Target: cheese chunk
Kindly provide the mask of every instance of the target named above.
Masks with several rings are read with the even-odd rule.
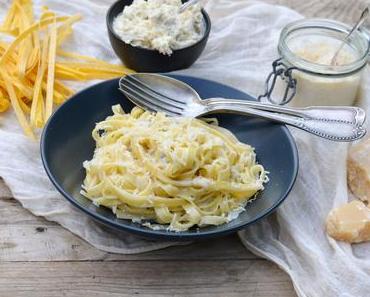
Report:
[[[370,210],[365,204],[360,201],[353,201],[332,210],[328,215],[326,225],[327,229],[327,233],[332,237],[338,240],[346,241],[352,243],[356,243],[370,240]]]
[[[370,138],[366,139],[368,140],[363,141],[356,145],[352,146],[349,152],[347,163],[348,177],[348,184],[352,192],[360,199],[369,203],[370,203]]]

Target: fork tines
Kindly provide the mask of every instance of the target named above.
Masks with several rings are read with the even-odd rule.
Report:
[[[179,116],[183,113],[186,106],[185,102],[182,102],[175,99],[169,97],[164,94],[160,93],[147,84],[132,75],[128,75],[121,78],[119,82],[119,88],[128,98],[131,101],[135,104],[147,110],[158,112],[163,112],[171,116]]]

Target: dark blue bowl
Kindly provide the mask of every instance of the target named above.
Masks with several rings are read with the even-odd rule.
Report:
[[[43,132],[41,142],[41,154],[44,167],[51,181],[62,195],[81,210],[95,219],[109,226],[138,234],[143,236],[179,240],[194,240],[203,238],[214,237],[237,231],[259,220],[274,211],[287,196],[295,181],[298,169],[298,156],[295,143],[291,135],[285,126],[259,119],[237,115],[225,114],[215,115],[218,119],[221,126],[227,128],[236,135],[239,140],[255,147],[258,160],[269,172],[270,181],[266,185],[265,190],[261,192],[256,200],[247,205],[246,210],[236,219],[226,224],[218,226],[212,226],[181,232],[173,232],[162,230],[156,231],[142,226],[129,220],[117,219],[110,209],[103,207],[96,207],[91,201],[79,194],[85,173],[81,163],[92,158],[95,146],[91,133],[97,122],[101,121],[112,114],[111,106],[120,103],[126,112],[130,111],[134,105],[118,91],[118,79],[101,83],[86,89],[75,95],[61,106],[50,119]],[[199,93],[202,98],[217,97],[236,98],[248,100],[255,100],[249,95],[224,85],[207,80],[184,76],[173,75],[173,77],[181,80],[190,85]]]
[[[126,66],[139,72],[168,72],[176,70],[188,68],[197,60],[205,48],[209,35],[211,27],[211,22],[207,13],[202,9],[205,27],[205,31],[203,36],[199,41],[192,45],[182,49],[174,50],[170,56],[161,54],[157,51],[140,47],[135,47],[122,41],[120,37],[114,32],[112,23],[115,17],[122,12],[124,7],[131,4],[134,0],[119,0],[111,6],[107,13],[106,19],[109,38],[111,45],[115,53]]]

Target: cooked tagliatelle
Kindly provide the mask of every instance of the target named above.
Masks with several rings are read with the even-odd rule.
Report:
[[[229,131],[201,120],[189,118],[170,118],[161,113],[150,113],[136,107],[126,115],[118,104],[113,108],[113,115],[96,125],[92,135],[97,144],[92,160],[83,162],[86,170],[86,177],[80,193],[92,200],[96,205],[109,207],[119,218],[130,219],[153,228],[166,228],[173,231],[184,231],[194,226],[219,225],[236,218],[246,204],[258,191],[263,189],[263,185],[267,180],[266,172],[262,165],[256,163],[256,156],[253,147],[239,142]]]

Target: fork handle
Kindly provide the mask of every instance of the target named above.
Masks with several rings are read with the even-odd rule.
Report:
[[[236,104],[207,104],[207,114],[222,112],[236,113],[246,115],[251,115],[289,125],[326,139],[342,142],[350,142],[362,138],[366,133],[366,129],[359,125],[345,121],[339,121],[327,119],[305,118],[293,116],[288,114],[284,114],[256,109]]]
[[[359,126],[364,123],[366,118],[366,114],[364,110],[358,107],[346,106],[322,106],[318,107],[314,106],[303,108],[284,107],[276,105],[262,103],[244,100],[231,99],[219,98],[209,98],[202,101],[207,105],[216,105],[220,104],[229,106],[234,105],[239,105],[243,107],[250,107],[256,109],[292,115],[310,119],[314,119],[329,120],[352,123]]]

